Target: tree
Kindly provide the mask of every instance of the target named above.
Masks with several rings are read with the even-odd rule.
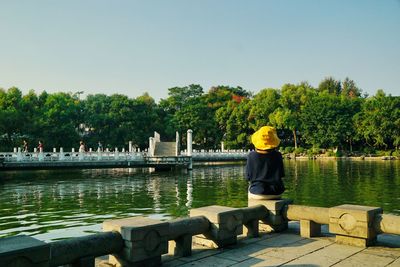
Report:
[[[254,131],[250,126],[249,120],[249,116],[251,107],[251,100],[245,99],[235,107],[233,109],[226,124],[226,141],[227,147],[240,148],[249,148],[250,146],[249,137]]]
[[[301,111],[307,101],[311,96],[314,92],[314,88],[312,88],[307,82],[303,82],[298,85],[286,84],[282,86],[281,93],[280,102],[280,107],[271,114],[269,116],[271,123],[278,128],[282,129],[286,129],[290,130],[293,136],[294,146],[296,150],[298,145],[297,136],[297,131],[301,125]]]
[[[354,114],[350,109],[347,102],[343,100],[335,95],[328,95],[326,91],[311,98],[306,102],[301,114],[302,128],[306,142],[313,145],[315,147],[322,147],[326,148],[339,146],[346,142],[350,133],[349,130],[353,128],[353,123],[352,118]]]
[[[9,148],[19,146],[23,137],[23,127],[26,119],[21,109],[21,105],[22,93],[17,87],[13,87],[5,91],[4,89],[0,89],[0,133],[2,146],[5,148]]]
[[[332,77],[328,77],[323,80],[320,83],[317,89],[320,92],[326,92],[330,94],[337,95],[341,94],[342,89],[341,84],[342,83],[338,80],[336,80]]]
[[[261,90],[258,94],[256,94],[249,104],[250,105],[249,116],[248,114],[249,125],[254,131],[258,130],[262,126],[270,124],[269,115],[273,113],[279,106],[279,102],[280,96],[277,89],[268,88],[270,89],[265,89]]]
[[[70,93],[55,93],[47,96],[41,111],[42,115],[39,121],[40,124],[39,129],[40,134],[38,138],[45,141],[45,150],[54,147],[62,147],[66,148],[75,146],[79,143],[80,137],[77,130],[79,126],[81,114],[81,110],[79,100]]]
[[[385,148],[394,147],[398,148],[400,144],[400,97],[392,96],[391,95],[387,96],[382,90],[378,90],[375,96],[369,98],[364,101],[361,107],[361,111],[354,118],[357,134],[364,139],[367,144],[376,148]]]
[[[360,97],[362,92],[362,90],[356,86],[355,82],[347,77],[346,77],[344,81],[342,83],[342,88],[341,95],[352,98]]]

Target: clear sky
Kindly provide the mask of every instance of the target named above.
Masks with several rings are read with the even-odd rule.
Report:
[[[334,1],[306,0],[262,0],[210,0],[192,1],[186,0],[134,1],[70,0],[66,1],[44,0],[0,0],[0,87],[5,88],[16,86],[25,93],[29,90],[55,92],[59,91],[70,92],[85,91],[84,95],[99,93],[111,94],[118,93],[136,97],[148,92],[156,101],[167,96],[169,87],[199,84],[207,91],[212,86],[221,85],[240,86],[249,91],[256,93],[264,88],[279,88],[285,83],[296,83],[307,81],[315,86],[328,75],[340,80],[348,76],[365,92],[373,96],[378,88],[394,95],[400,95],[400,0],[338,0]]]

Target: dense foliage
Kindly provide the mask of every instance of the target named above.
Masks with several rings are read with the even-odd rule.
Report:
[[[201,149],[218,149],[223,140],[227,149],[252,148],[248,137],[262,125],[270,124],[276,126],[282,141],[282,147],[297,149],[311,148],[316,149],[337,149],[344,151],[398,150],[400,146],[400,97],[387,95],[380,89],[375,96],[364,96],[353,80],[347,78],[342,82],[330,77],[325,79],[315,88],[305,82],[298,84],[284,84],[281,89],[267,88],[254,95],[240,87],[219,86],[213,87],[206,93],[200,85],[192,85],[170,88],[168,97],[157,103],[147,94],[132,99],[124,95],[116,94],[109,96],[102,94],[89,95],[84,99],[79,98],[80,93],[59,93],[49,94],[44,92],[39,95],[32,91],[25,95],[17,88],[0,89],[0,151],[10,151],[14,147],[20,147],[23,140],[28,140],[31,152],[39,140],[43,141],[47,152],[54,147],[62,147],[66,150],[78,146],[80,140],[85,141],[88,147],[96,148],[99,141],[108,148],[127,147],[129,141],[133,141],[134,145],[143,149],[148,146],[148,138],[157,130],[165,140],[173,140],[177,130],[184,145],[187,129],[192,129],[194,133],[194,147]]]

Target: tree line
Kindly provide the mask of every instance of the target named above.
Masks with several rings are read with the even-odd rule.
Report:
[[[348,78],[341,81],[329,77],[322,80],[316,88],[305,82],[297,84],[285,84],[280,88],[266,88],[255,94],[245,90],[241,87],[221,86],[211,87],[206,93],[200,85],[192,84],[187,86],[168,88],[168,98],[161,99],[158,103],[147,93],[133,99],[121,94],[106,95],[102,94],[89,95],[84,99],[80,99],[81,92],[73,93],[69,92],[49,93],[45,91],[38,95],[32,90],[24,95],[18,88],[0,89],[0,151],[11,151],[13,147],[20,147],[23,140],[28,140],[31,152],[38,141],[43,141],[45,150],[49,151],[54,147],[63,147],[65,151],[78,146],[80,140],[84,141],[88,147],[96,148],[99,141],[108,148],[127,147],[129,141],[133,141],[134,145],[142,149],[148,147],[148,138],[157,130],[163,139],[172,140],[178,130],[184,145],[186,129],[193,129],[194,148],[205,149],[218,149],[223,140],[226,149],[251,149],[250,135],[260,127],[267,124],[276,126],[282,142],[281,146],[286,152],[325,149],[339,149],[339,151],[361,151],[368,153],[378,150],[394,150],[397,154],[400,144],[400,97],[385,94],[384,90],[378,90],[374,96],[365,95],[354,81]]]

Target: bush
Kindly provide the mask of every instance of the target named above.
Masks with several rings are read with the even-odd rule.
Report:
[[[343,156],[343,152],[339,150],[335,153],[336,158],[337,157],[342,157]]]
[[[394,152],[393,150],[392,156],[396,157],[400,157],[400,150],[395,150]]]
[[[326,155],[329,157],[335,157],[336,155],[336,153],[330,150],[328,151],[327,151]]]
[[[365,147],[363,150],[364,153],[367,154],[375,154],[375,149],[371,147]]]
[[[293,151],[295,152],[293,153],[298,154],[302,154],[306,151],[305,150],[303,147],[299,147]]]
[[[292,153],[294,150],[294,148],[289,146],[285,148],[284,151],[285,154]]]
[[[319,148],[310,148],[312,149],[308,149],[307,152],[307,156],[312,157],[320,154]]]
[[[391,156],[392,152],[392,151],[377,150],[376,153],[377,156]]]

